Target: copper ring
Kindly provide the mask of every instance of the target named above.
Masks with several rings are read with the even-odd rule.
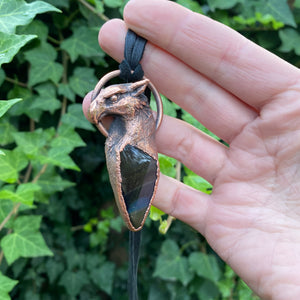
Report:
[[[156,130],[158,130],[161,124],[163,116],[163,107],[161,98],[159,93],[155,87],[149,79],[149,81],[148,86],[152,92],[156,102],[157,110],[156,126]],[[92,100],[93,102],[98,95],[99,95],[100,91],[108,81],[120,75],[120,70],[116,70],[106,74],[106,75],[101,78],[95,87],[92,93]],[[106,137],[108,136],[108,132],[107,131],[100,120],[99,120],[98,124],[96,124],[97,127],[102,134]],[[143,77],[143,79],[148,79],[145,77]]]

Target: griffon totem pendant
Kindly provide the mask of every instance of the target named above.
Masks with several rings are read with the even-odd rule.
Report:
[[[126,224],[131,231],[138,231],[142,228],[150,209],[151,203],[155,196],[159,178],[159,170],[158,157],[155,142],[155,131],[159,128],[162,118],[162,103],[159,94],[151,82],[145,78],[140,81],[132,83],[112,85],[104,88],[104,85],[111,79],[119,75],[120,71],[117,70],[107,74],[99,81],[93,92],[91,105],[89,111],[92,120],[103,135],[107,137],[105,147],[107,166],[111,183],[119,210]],[[147,87],[150,88],[155,98],[157,107],[157,119],[155,121],[149,105],[149,101],[144,92]],[[114,119],[107,131],[102,123],[102,119],[106,116],[112,116]]]

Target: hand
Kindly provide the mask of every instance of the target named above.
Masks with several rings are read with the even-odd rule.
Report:
[[[165,176],[161,177],[154,205],[190,225],[200,232],[222,259],[228,263],[259,296],[265,299],[300,299],[300,83],[300,71],[291,65],[256,45],[229,28],[202,15],[196,14],[172,2],[160,0],[131,0],[125,9],[124,16],[125,21],[113,20],[104,25],[99,35],[100,46],[116,60],[121,62],[127,26],[148,40],[142,63],[145,74],[163,94],[189,112],[205,126],[229,144],[229,149],[184,122],[166,116],[157,135],[158,151],[176,158],[189,168],[212,183],[214,187],[211,195],[203,194]],[[84,102],[85,113],[91,98],[88,94]]]

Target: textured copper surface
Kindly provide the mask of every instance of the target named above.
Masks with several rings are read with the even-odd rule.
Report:
[[[154,199],[159,177],[159,169],[157,152],[155,142],[155,131],[159,126],[163,115],[161,100],[159,94],[148,79],[144,79],[135,83],[121,84],[114,85],[103,88],[104,85],[112,78],[118,75],[119,71],[114,71],[103,77],[96,86],[92,96],[93,101],[90,106],[89,112],[92,119],[98,128],[107,138],[105,146],[106,157],[108,170],[111,183],[119,210],[125,222],[130,230],[137,231],[141,229],[149,212],[152,200]],[[143,179],[139,182],[135,183],[139,177],[139,173],[147,179],[144,186],[149,185],[149,181],[153,180],[153,190],[146,198],[149,197],[149,205],[144,209],[138,212],[128,212],[128,199],[125,203],[124,184],[129,181],[129,186],[136,184],[138,189],[145,190],[141,183]],[[155,122],[147,97],[143,94],[147,86],[151,89],[155,97],[158,109],[157,119]],[[102,119],[106,116],[113,116],[114,120],[108,130],[102,125]],[[124,158],[128,152],[130,158],[126,163],[126,173],[124,170]],[[132,176],[133,184],[130,180],[128,170],[132,164]],[[143,166],[152,165],[149,171],[143,169]],[[137,160],[148,162],[144,165]],[[153,168],[153,161],[157,166],[157,168]],[[122,174],[127,174],[126,178],[122,178]],[[136,192],[141,196],[144,192]],[[142,203],[148,203],[147,199]],[[137,199],[138,202],[144,199]]]

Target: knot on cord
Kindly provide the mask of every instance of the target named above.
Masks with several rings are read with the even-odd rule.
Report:
[[[147,40],[139,36],[132,31],[128,30],[125,41],[124,55],[124,59],[119,66],[121,72],[120,76],[124,81],[129,82],[133,82],[141,80],[143,78],[144,74],[143,70],[140,64],[140,61],[142,58]]]

